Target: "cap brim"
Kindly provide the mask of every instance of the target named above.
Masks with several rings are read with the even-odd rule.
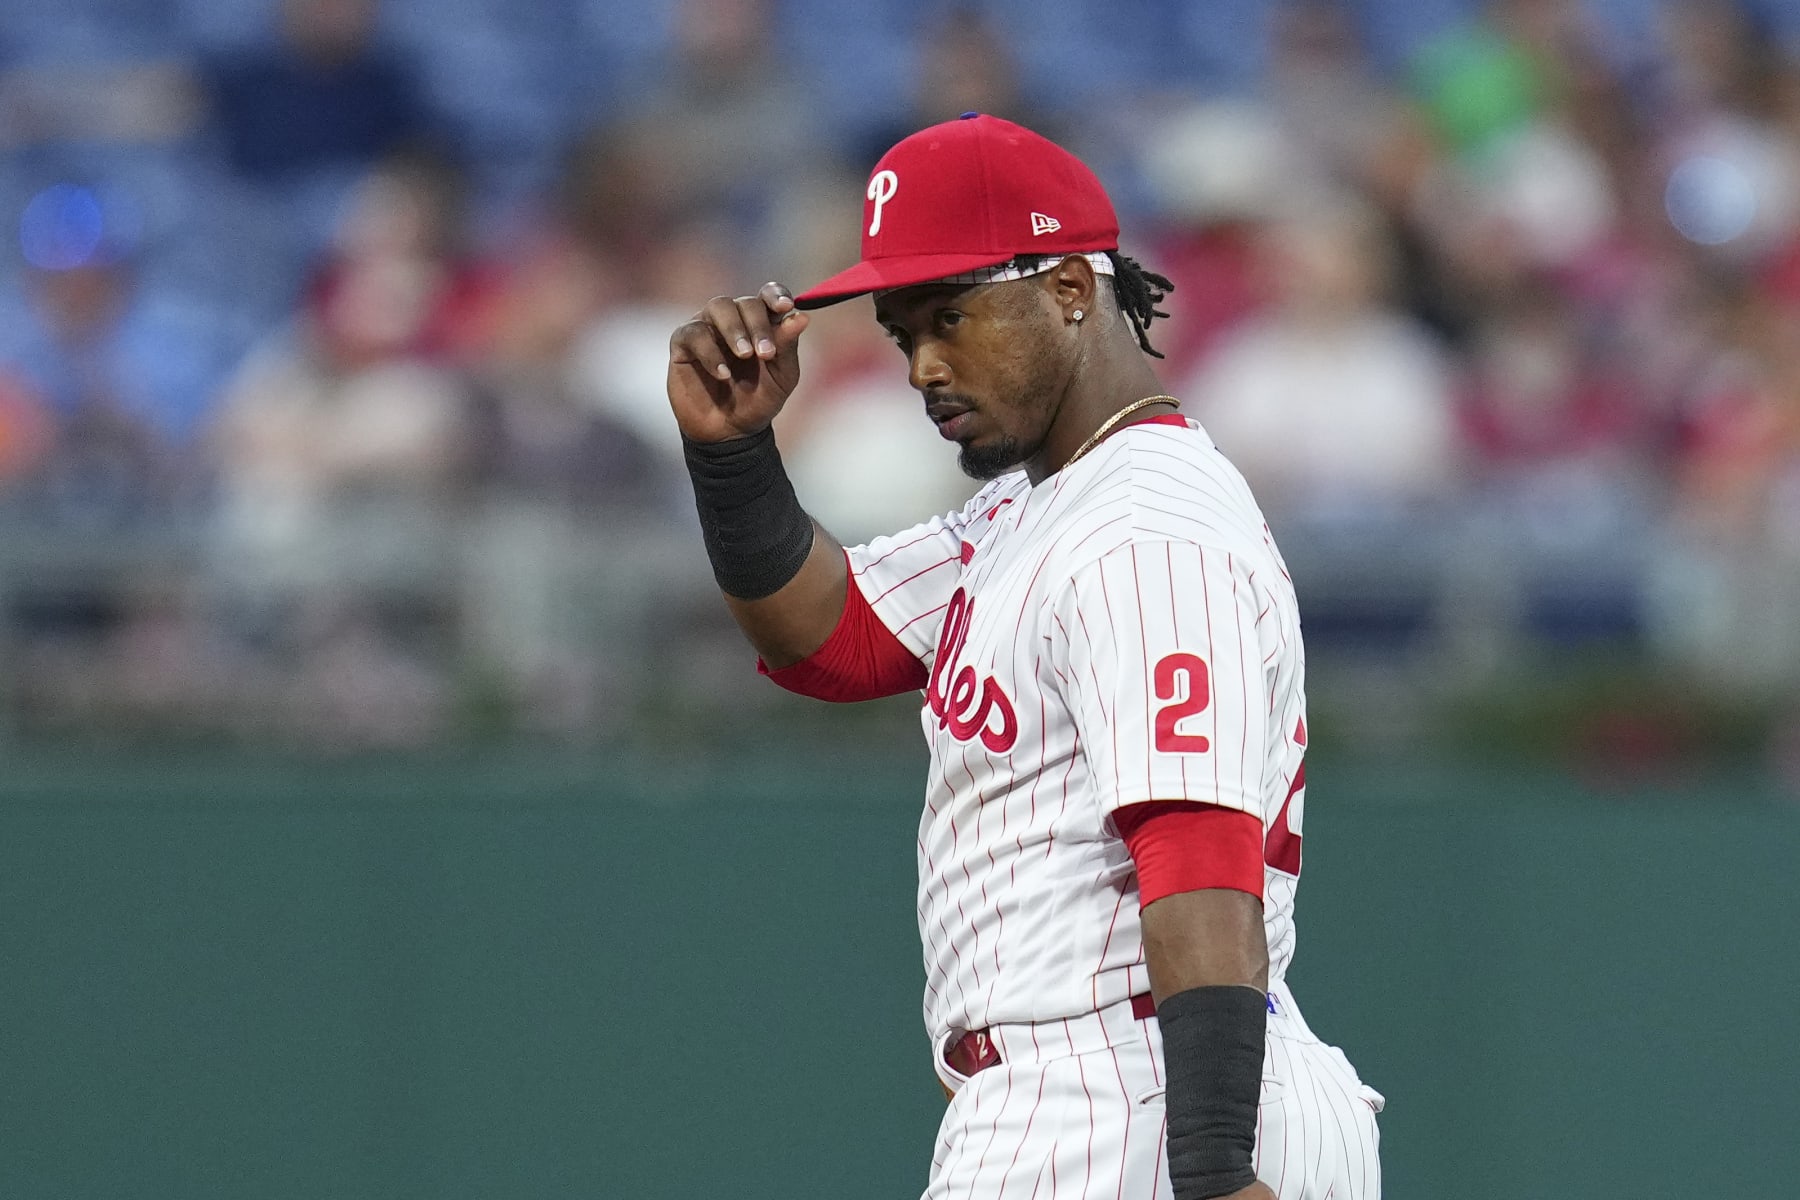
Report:
[[[812,309],[826,306],[876,291],[926,284],[948,277],[1008,262],[1011,256],[973,255],[967,253],[887,258],[861,262],[823,281],[795,298],[796,306],[801,309]]]

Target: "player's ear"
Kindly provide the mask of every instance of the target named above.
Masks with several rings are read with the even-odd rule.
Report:
[[[1092,314],[1096,308],[1097,275],[1088,259],[1082,254],[1071,254],[1063,258],[1049,274],[1049,282],[1056,302],[1063,312],[1065,321],[1078,321],[1082,318],[1074,314]]]

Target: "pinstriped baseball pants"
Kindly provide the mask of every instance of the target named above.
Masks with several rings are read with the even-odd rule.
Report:
[[[1090,1016],[1030,1025],[998,1026],[990,1031],[1003,1061],[965,1081],[941,1064],[938,1070],[957,1091],[941,1123],[925,1200],[1173,1200],[1167,1169],[1160,1034],[1156,1022],[1133,1019],[1127,1002]],[[1340,1051],[1317,1040],[1303,1023],[1283,985],[1277,985],[1278,1012],[1270,1016],[1258,1121],[1256,1162],[1257,1174],[1283,1200],[1378,1200],[1380,1193],[1377,1115],[1384,1100],[1363,1083]]]

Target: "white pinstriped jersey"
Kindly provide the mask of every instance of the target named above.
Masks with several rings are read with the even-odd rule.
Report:
[[[1304,799],[1304,666],[1294,589],[1248,486],[1195,421],[1164,418],[1128,426],[1035,487],[1019,472],[987,484],[963,510],[848,552],[854,581],[881,620],[931,672],[921,721],[931,750],[931,771],[918,838],[918,909],[927,978],[924,1019],[936,1045],[965,1030],[1090,1014],[1149,989],[1132,862],[1109,817],[1119,806],[1151,800],[1191,800],[1249,811],[1265,823],[1265,906],[1271,985],[1282,979],[1294,947],[1293,913]]]

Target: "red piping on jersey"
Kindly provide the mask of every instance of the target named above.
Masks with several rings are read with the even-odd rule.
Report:
[[[1131,424],[1138,425],[1162,425],[1186,428],[1190,427],[1188,418],[1182,416],[1178,413],[1156,415]]]
[[[1255,816],[1239,810],[1187,801],[1157,801],[1127,805],[1115,811],[1113,819],[1137,867],[1141,908],[1175,893],[1226,887],[1262,898],[1264,878],[1262,822]]]
[[[808,657],[787,667],[771,670],[759,657],[757,670],[785,689],[812,698],[835,702],[864,701],[923,689],[929,680],[926,668],[879,618],[858,586],[853,572],[847,580],[845,603],[835,627],[824,643]]]

